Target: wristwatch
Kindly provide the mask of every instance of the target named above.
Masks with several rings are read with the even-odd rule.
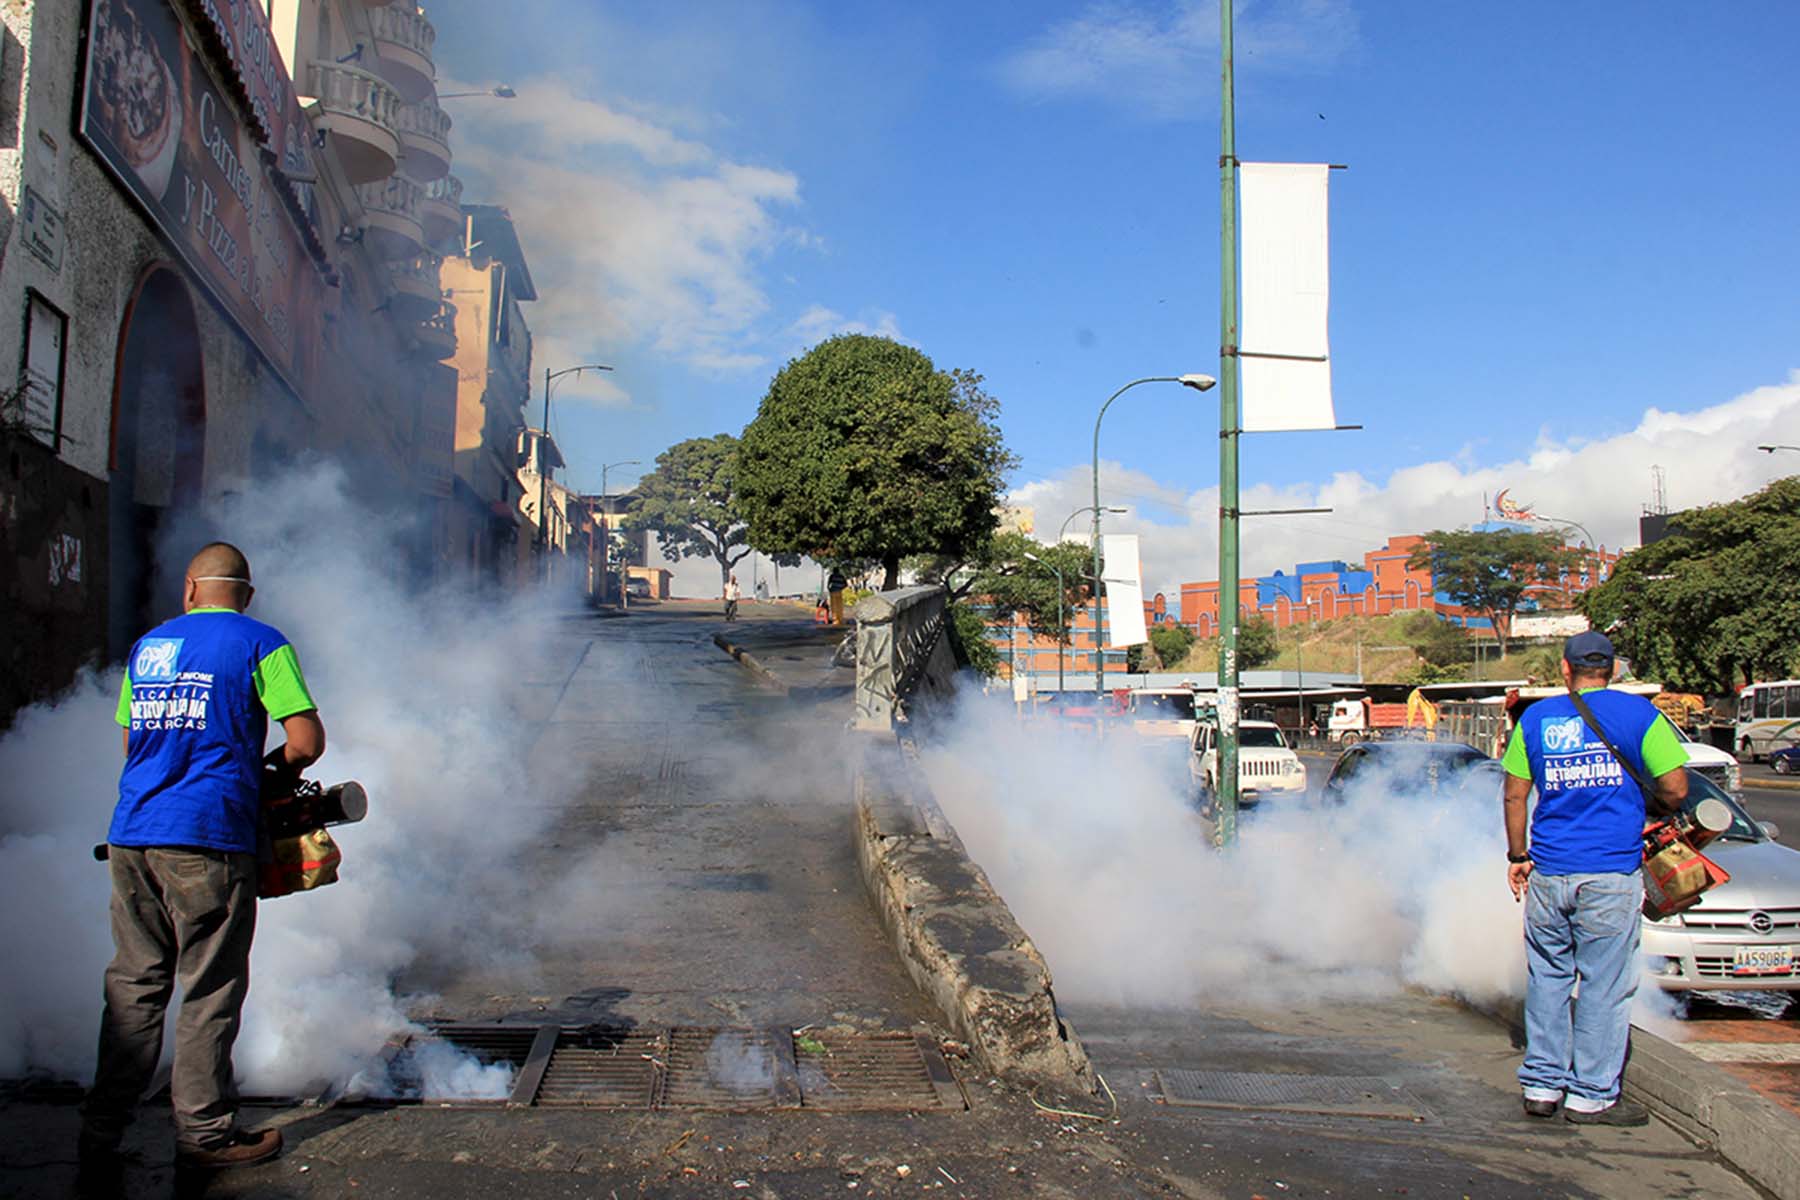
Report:
[[[1529,852],[1515,854],[1508,851],[1507,858],[1508,862],[1512,864],[1523,864],[1531,861],[1531,856]]]

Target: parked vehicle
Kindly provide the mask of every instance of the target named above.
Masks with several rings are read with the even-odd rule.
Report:
[[[1340,804],[1349,799],[1356,781],[1379,775],[1384,786],[1394,790],[1466,794],[1495,800],[1497,817],[1503,773],[1500,763],[1475,748],[1461,743],[1394,740],[1358,743],[1345,749],[1334,765],[1322,788],[1324,798]]]
[[[626,590],[628,595],[632,598],[647,599],[651,597],[651,589],[649,580],[639,577],[632,577],[627,581]]]
[[[1308,787],[1305,768],[1277,725],[1266,721],[1244,721],[1239,723],[1238,777],[1240,806],[1251,807],[1270,797],[1304,798]],[[1218,784],[1218,726],[1212,719],[1197,721],[1190,738],[1188,761],[1190,775],[1202,813],[1211,817]]]
[[[1779,832],[1773,824],[1755,822],[1740,803],[1703,774],[1689,770],[1688,808],[1710,798],[1724,802],[1733,815],[1732,827],[1707,846],[1705,853],[1731,876],[1730,881],[1705,892],[1696,906],[1672,916],[1643,922],[1641,953],[1645,956],[1648,976],[1663,990],[1774,990],[1800,994],[1800,852],[1773,841]]]
[[[1730,753],[1694,738],[1680,724],[1671,723],[1688,756],[1688,766],[1691,771],[1702,775],[1729,792],[1736,794],[1741,793],[1741,769],[1738,759]]]
[[[1737,717],[1733,740],[1741,759],[1755,762],[1779,748],[1800,744],[1800,679],[1747,684],[1739,693]]]
[[[1770,764],[1777,773],[1784,774],[1800,773],[1800,746],[1791,746],[1772,751],[1768,756]]]
[[[1175,739],[1190,743],[1200,707],[1194,687],[1190,686],[1132,689],[1126,700],[1126,710],[1135,733],[1145,736]],[[1211,698],[1209,693],[1205,706],[1210,713]]]

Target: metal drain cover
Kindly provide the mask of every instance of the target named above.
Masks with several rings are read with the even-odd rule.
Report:
[[[1381,1077],[1226,1072],[1165,1068],[1155,1071],[1166,1103],[1178,1106],[1334,1116],[1346,1116],[1421,1121],[1431,1116],[1422,1103],[1403,1088]]]
[[[528,1094],[521,1103],[560,1107],[606,1107],[648,1109],[653,1104],[661,1078],[664,1044],[660,1036],[606,1027],[560,1030],[533,1096]]]
[[[792,1043],[783,1030],[677,1027],[670,1032],[667,1067],[655,1105],[660,1108],[685,1108],[749,1110],[799,1106],[799,1095],[794,1069]]]
[[[804,1107],[829,1111],[906,1111],[966,1108],[966,1100],[937,1046],[925,1035],[899,1034],[798,1036],[795,1040],[795,1057]]]

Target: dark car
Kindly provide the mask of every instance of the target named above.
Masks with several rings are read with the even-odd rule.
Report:
[[[1768,756],[1769,763],[1777,773],[1786,774],[1800,773],[1800,746],[1790,746],[1771,751]]]
[[[1341,754],[1323,785],[1324,798],[1342,804],[1355,780],[1380,775],[1396,788],[1440,793],[1491,789],[1496,798],[1500,793],[1502,770],[1499,762],[1467,744],[1413,740],[1382,740],[1355,743]]]

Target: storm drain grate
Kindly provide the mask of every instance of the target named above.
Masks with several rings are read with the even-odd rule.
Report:
[[[1176,1106],[1407,1120],[1425,1120],[1430,1115],[1421,1102],[1403,1088],[1378,1076],[1324,1076],[1227,1072],[1164,1068],[1156,1072],[1165,1101]]]
[[[928,1033],[791,1032],[787,1029],[686,1027],[647,1031],[625,1026],[540,1026],[443,1022],[430,1025],[427,1033],[390,1045],[380,1058],[387,1078],[417,1086],[413,1058],[426,1042],[445,1042],[471,1054],[483,1065],[504,1064],[513,1069],[508,1106],[745,1111],[808,1108],[830,1111],[961,1111],[967,1100],[934,1039]],[[401,1100],[352,1096],[344,1102],[370,1104],[409,1103],[492,1105],[502,1101],[413,1095]]]
[[[737,1110],[751,1110],[799,1106],[791,1038],[780,1030],[745,1028],[711,1028],[677,1027],[670,1032],[666,1067],[656,1107]]]
[[[794,1038],[800,1090],[804,1107],[832,1111],[881,1111],[966,1108],[966,1102],[938,1047],[925,1036],[900,1033],[868,1035],[807,1034],[803,1032]]]
[[[648,1109],[653,1104],[660,1082],[665,1047],[661,1037],[630,1030],[597,1026],[559,1031],[534,1095],[519,1102],[561,1107],[602,1107]]]

